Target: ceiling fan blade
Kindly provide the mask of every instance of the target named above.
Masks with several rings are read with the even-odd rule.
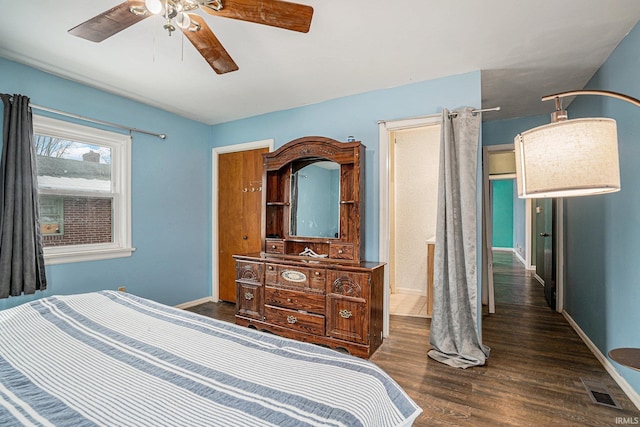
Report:
[[[144,19],[150,15],[149,13],[141,14],[135,14],[130,11],[131,6],[145,12],[144,1],[134,0],[128,0],[68,30],[68,33],[81,38],[95,42],[100,42]]]
[[[197,24],[201,28],[197,31],[191,31],[188,29],[182,29],[183,33],[209,64],[217,74],[223,74],[229,72],[235,71],[239,69],[237,65],[208,26],[202,17],[196,14],[188,14],[192,22]]]
[[[212,15],[225,17],[250,22],[281,28],[304,33],[308,32],[310,27],[314,9],[310,6],[279,0],[223,0],[223,8],[218,11],[203,4],[201,6],[202,10]]]

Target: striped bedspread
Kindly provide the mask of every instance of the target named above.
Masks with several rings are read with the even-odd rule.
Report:
[[[240,327],[160,304],[125,293],[104,291],[96,293],[49,297],[0,312],[0,426],[28,425],[43,426],[224,426],[410,426],[421,410],[389,376],[371,362],[323,348]]]

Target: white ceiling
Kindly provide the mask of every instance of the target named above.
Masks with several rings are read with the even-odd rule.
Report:
[[[0,55],[31,66],[209,124],[215,124],[249,116],[306,105],[344,96],[479,70],[482,74],[482,108],[500,106],[503,111],[484,114],[485,121],[552,112],[553,102],[540,103],[541,96],[566,90],[582,88],[614,49],[640,18],[640,0],[448,0],[298,0],[315,8],[310,32],[305,34],[203,14],[209,25],[238,65],[239,71],[218,76],[180,33],[168,37],[158,17],[147,19],[97,44],[67,34],[68,29],[118,4],[122,0],[48,0],[30,1],[0,0],[3,15],[0,27]]]

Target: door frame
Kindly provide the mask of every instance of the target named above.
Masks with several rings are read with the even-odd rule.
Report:
[[[560,313],[563,311],[564,297],[564,237],[563,220],[564,216],[563,205],[564,198],[557,198],[556,213],[554,220],[556,224],[557,230],[555,254],[556,270],[556,311]],[[532,263],[533,232],[535,234],[535,225],[533,222],[532,212],[533,206],[532,199],[527,198],[525,201],[525,268],[530,271],[535,272],[535,267]],[[488,165],[489,153],[495,151],[507,151],[515,149],[513,144],[501,144],[499,145],[488,145],[483,147],[483,170],[486,166],[486,171],[483,175],[483,180],[484,194],[489,195],[489,182]],[[493,284],[493,280],[489,278],[485,284],[487,278],[483,277],[483,296],[488,294],[491,297],[489,303],[490,313],[494,313],[495,309],[493,298],[494,294]],[[492,204],[488,203],[489,212],[483,209],[483,221],[490,221],[492,217]],[[483,254],[483,264],[485,268],[482,270],[492,271],[492,266],[488,266],[486,257]],[[489,226],[487,241],[492,241],[491,230]],[[484,217],[489,214],[489,218]],[[509,176],[508,179],[514,178]]]
[[[389,121],[378,121],[379,129],[379,249],[379,261],[389,264],[390,258],[390,196],[390,173],[391,169],[390,160],[390,133],[395,131],[434,125],[441,125],[442,117],[441,113],[422,117]],[[383,337],[389,336],[390,320],[390,275],[389,268],[384,269],[383,328]]]
[[[274,150],[274,139],[261,140],[212,148],[212,156],[211,179],[212,184],[211,201],[212,210],[211,211],[211,299],[214,303],[219,301],[219,266],[218,257],[219,253],[218,236],[218,167],[219,155],[229,153],[253,150],[267,147],[270,153]]]

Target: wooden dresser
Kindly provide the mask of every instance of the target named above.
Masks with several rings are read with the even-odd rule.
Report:
[[[263,203],[261,224],[263,249],[261,253],[233,255],[236,261],[236,323],[295,339],[344,350],[356,356],[368,358],[382,343],[383,317],[383,287],[384,263],[362,261],[363,245],[364,204],[360,197],[364,194],[364,146],[359,142],[344,143],[323,137],[305,137],[290,142],[272,153],[263,154]]]
[[[383,264],[364,262],[354,265],[347,265],[286,260],[257,255],[235,255],[237,275],[236,286],[237,324],[249,326],[299,340],[343,349],[356,356],[368,358],[382,343],[383,305]]]

